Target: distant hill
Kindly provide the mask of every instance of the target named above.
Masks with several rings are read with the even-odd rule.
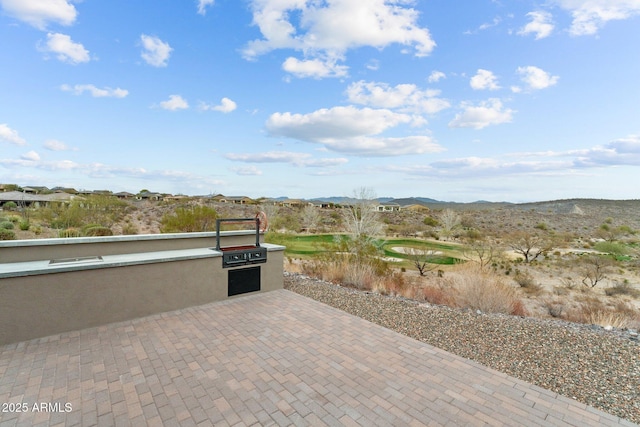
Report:
[[[447,203],[440,201],[434,199],[421,197],[411,197],[409,198],[403,198],[391,199],[390,202],[395,203],[401,206],[416,205],[423,205],[425,206],[429,204]]]
[[[401,206],[405,206],[415,204],[420,204],[424,205],[430,203],[447,203],[433,199],[422,197],[401,198],[385,197],[380,197],[375,200],[381,203],[396,203]],[[320,197],[312,199],[315,201],[320,201],[328,203],[343,204],[348,203],[354,199],[350,197],[344,197],[332,196],[330,197]]]

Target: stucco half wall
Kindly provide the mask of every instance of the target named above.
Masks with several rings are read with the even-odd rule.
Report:
[[[63,332],[82,329],[231,298],[228,294],[229,272],[247,267],[222,268],[222,252],[207,247],[184,249],[170,249],[172,242],[166,241],[164,250],[151,252],[113,254],[101,256],[88,241],[78,246],[80,252],[69,251],[70,243],[63,243],[64,254],[78,257],[78,262],[63,262],[51,264],[51,259],[45,259],[6,263],[0,262],[0,345],[42,337]],[[259,267],[260,293],[283,288],[283,264],[284,246],[260,244],[267,248],[267,262],[251,266]],[[251,243],[251,235],[236,234],[227,236],[234,244]],[[47,248],[48,255],[55,253],[55,245],[48,243]],[[87,253],[102,257],[94,260],[85,258]],[[184,238],[177,238],[179,247],[184,246]],[[117,245],[126,247],[126,241],[119,240]],[[140,244],[131,239],[133,245]],[[154,246],[160,243],[154,239]],[[41,246],[39,253],[45,252]]]

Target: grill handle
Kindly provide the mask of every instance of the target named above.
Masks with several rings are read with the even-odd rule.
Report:
[[[256,239],[255,244],[256,247],[260,247],[260,241],[259,243],[260,233],[260,225],[261,221],[259,215],[254,218],[236,218],[216,219],[216,250],[218,251],[221,249],[220,244],[220,227],[222,222],[229,223],[242,223],[255,222],[255,235]]]

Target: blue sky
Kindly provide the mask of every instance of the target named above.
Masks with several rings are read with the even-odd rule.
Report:
[[[0,0],[0,182],[25,185],[70,186],[80,189],[136,192],[142,189],[168,193],[237,195],[303,198],[352,195],[354,188],[369,187],[379,196],[422,196],[461,202],[480,200],[523,202],[577,197],[626,199],[640,196],[640,0],[464,0],[453,2],[446,0],[196,0],[190,1]]]

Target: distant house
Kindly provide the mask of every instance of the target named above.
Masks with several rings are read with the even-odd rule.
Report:
[[[244,196],[222,196],[224,197],[218,199],[218,201],[222,203],[243,204],[254,204],[255,202],[254,200],[248,197]]]
[[[179,201],[189,199],[189,196],[178,194],[180,195],[165,195],[163,198],[163,200],[168,201]]]
[[[53,192],[72,194],[78,194],[78,192],[77,190],[73,188],[63,187],[55,187],[50,190]]]
[[[329,202],[317,200],[311,200],[310,203],[312,203],[315,207],[323,209],[332,209],[336,207],[336,204],[333,202]]]
[[[135,197],[135,195],[131,193],[127,192],[118,192],[113,195],[120,199],[131,199]]]
[[[313,203],[298,199],[285,199],[280,202],[280,205],[286,207],[298,207],[309,206],[309,205],[313,206]]]
[[[13,202],[21,206],[35,206],[37,207],[48,204],[52,202],[63,203],[68,202],[78,197],[77,196],[63,192],[41,195],[17,191],[0,192],[0,206],[1,206],[8,202]]]
[[[145,191],[140,193],[135,196],[137,200],[147,200],[158,201],[163,200],[163,196],[160,193],[152,192]]]
[[[259,201],[261,205],[270,206],[277,206],[280,204],[280,200],[276,199],[269,198],[265,198]]]
[[[40,194],[44,193],[49,192],[49,191],[48,187],[44,186],[27,186],[22,188],[23,192],[33,194]]]
[[[374,209],[379,212],[396,212],[401,210],[401,208],[399,204],[390,202],[383,202],[378,204],[377,204]]]

